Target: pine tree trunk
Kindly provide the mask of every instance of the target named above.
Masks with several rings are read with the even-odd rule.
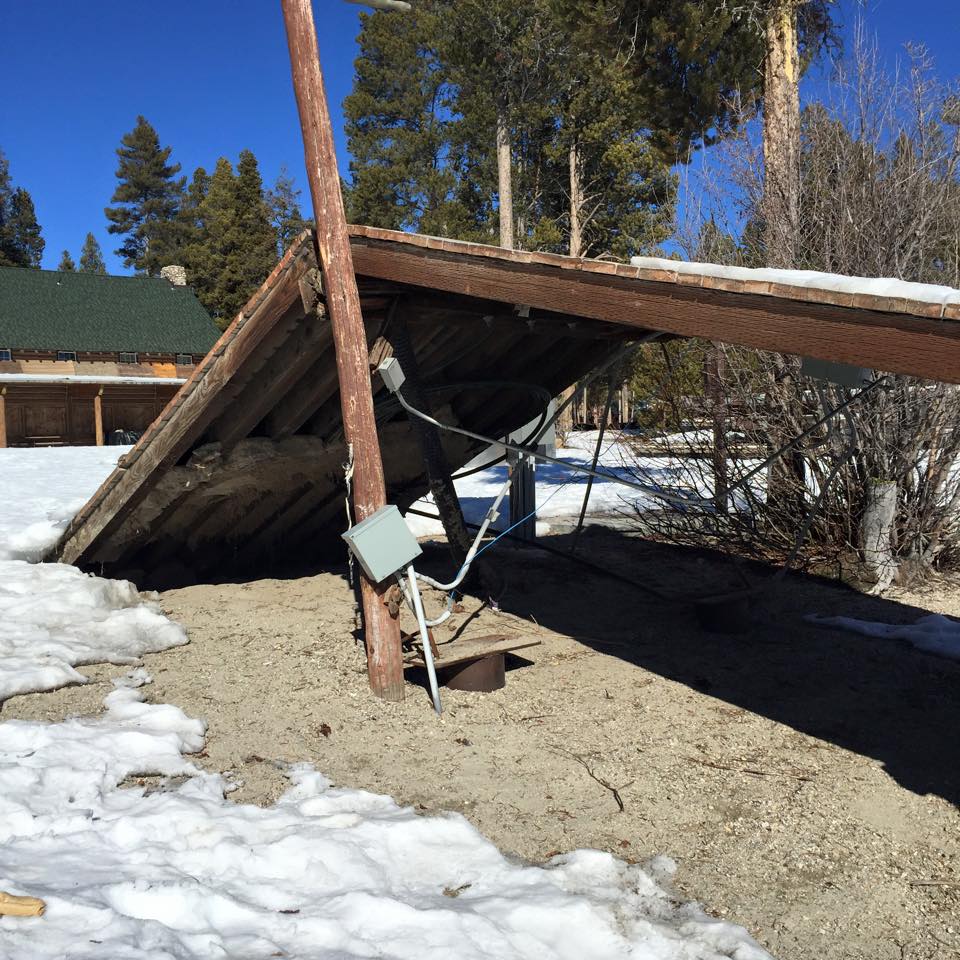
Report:
[[[569,256],[574,257],[581,257],[583,253],[583,240],[581,216],[583,205],[583,189],[578,145],[575,141],[570,144],[569,155],[570,209]]]
[[[631,421],[630,396],[631,393],[629,380],[624,380],[620,389],[620,427],[624,429]]]
[[[796,0],[779,0],[770,13],[766,28],[763,143],[765,170],[764,195],[764,237],[767,266],[783,268],[795,268],[797,256],[797,236],[799,228],[800,170],[799,164],[800,136],[799,63]]]
[[[797,26],[797,0],[777,0],[769,13],[766,28],[763,134],[764,167],[763,236],[766,266],[793,270],[796,266],[798,246],[800,187],[800,129],[799,60]],[[805,478],[802,454],[795,449],[770,466],[768,485],[768,503],[775,512],[799,524],[805,513]],[[782,357],[774,390],[779,392],[778,402],[783,408],[792,401],[792,380],[799,365],[795,358]],[[788,439],[785,435],[770,437],[774,449],[782,446]]]
[[[514,216],[512,182],[512,154],[510,132],[505,106],[501,104],[498,108],[497,116],[496,139],[498,178],[500,243],[501,247],[513,249],[515,245],[514,234]]]
[[[565,437],[572,432],[574,424],[574,418],[576,403],[571,403],[563,412],[559,418],[557,424],[557,429],[561,436]],[[560,404],[565,403],[574,394],[576,387],[576,383],[563,391],[559,399]]]

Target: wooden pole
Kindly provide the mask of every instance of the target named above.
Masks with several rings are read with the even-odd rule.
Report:
[[[6,416],[5,405],[6,386],[0,389],[0,448],[7,448],[7,443]]]
[[[354,271],[336,159],[334,140],[321,69],[316,32],[310,0],[281,0],[290,54],[293,81],[300,118],[316,227],[315,233],[336,356],[345,437],[353,452],[353,492],[355,521],[363,520],[386,503],[385,484],[374,414],[366,337]],[[399,621],[392,618],[382,596],[388,584],[381,588],[366,579],[361,572],[361,594],[370,686],[383,700],[403,700],[404,686]]]
[[[95,436],[95,442],[97,446],[104,446],[104,441],[103,421],[102,412],[102,402],[103,388],[101,387],[94,399],[94,414]]]

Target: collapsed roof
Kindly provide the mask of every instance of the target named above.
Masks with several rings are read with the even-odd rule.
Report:
[[[516,430],[542,411],[544,394],[555,395],[629,343],[650,331],[701,337],[960,383],[960,303],[939,303],[671,269],[668,262],[654,266],[617,264],[489,247],[364,227],[352,227],[352,249],[372,369],[393,352],[401,327],[406,327],[423,383],[438,419],[495,437]],[[335,360],[313,237],[302,235],[164,411],[73,521],[53,553],[64,561],[150,585],[275,572],[297,557],[342,553],[339,535],[344,525],[344,448]],[[374,375],[375,401],[389,500],[403,507],[421,496],[427,486],[419,445],[403,412]],[[477,444],[444,432],[443,445],[452,467],[461,466],[477,452]]]

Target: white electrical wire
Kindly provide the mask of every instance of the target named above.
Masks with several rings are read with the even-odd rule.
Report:
[[[512,471],[508,471],[508,476],[499,493],[488,510],[485,517],[460,569],[453,581],[445,584],[423,574],[417,573],[417,579],[426,584],[444,592],[449,592],[457,588],[465,577],[478,551],[479,546],[489,527],[499,516],[499,508],[510,487]],[[433,623],[433,626],[443,621],[449,617],[442,617]]]

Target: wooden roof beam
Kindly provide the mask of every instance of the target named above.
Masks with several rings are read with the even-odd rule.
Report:
[[[355,232],[352,251],[358,273],[388,281],[498,301],[527,304],[533,308],[618,324],[640,330],[657,330],[684,337],[700,337],[765,350],[816,357],[890,372],[960,383],[960,322],[856,306],[841,306],[804,300],[802,290],[793,297],[725,290],[670,280],[641,279],[612,264],[591,264],[589,269],[578,269],[579,261],[547,256],[507,258],[502,251],[474,251],[465,243],[455,252],[396,239],[377,239]]]

